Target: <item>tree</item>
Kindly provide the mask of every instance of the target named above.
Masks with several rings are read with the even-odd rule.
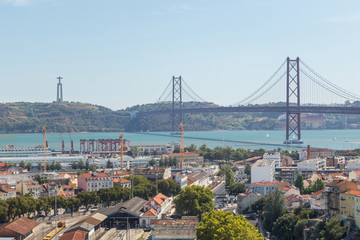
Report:
[[[245,185],[242,183],[237,183],[230,185],[229,192],[229,194],[237,196],[235,195],[238,195],[240,193],[241,193],[245,192],[246,188],[245,190]]]
[[[245,175],[246,173],[249,179],[251,175],[251,167],[250,163],[246,163],[244,173],[245,171]]]
[[[83,160],[80,160],[77,165],[77,168],[81,170],[84,169],[84,164]]]
[[[85,169],[88,171],[90,167],[90,165],[89,160],[87,159],[86,158]]]
[[[181,189],[180,185],[175,181],[171,179],[162,179],[158,181],[158,191],[163,194],[170,197],[171,196],[179,194],[179,193]]]
[[[259,199],[251,205],[251,207],[252,211],[257,212],[259,213],[263,211],[265,204],[265,197],[263,197]]]
[[[42,164],[41,163],[42,162],[38,163],[38,168],[40,172],[42,169]]]
[[[282,194],[280,190],[276,188],[276,190],[269,193],[265,196],[264,215],[263,213],[264,218],[263,225],[265,229],[271,232],[273,225],[279,217],[280,217],[286,212],[284,199]]]
[[[137,157],[139,154],[139,148],[136,146],[131,146],[130,149],[133,154],[133,157]]]
[[[225,172],[226,176],[225,183],[225,187],[228,191],[230,188],[230,186],[234,184],[234,175],[232,171],[230,166],[227,166]]]
[[[51,165],[49,167],[50,170],[55,170],[56,168],[56,166],[55,161],[52,161]]]
[[[156,162],[155,159],[151,159],[149,162],[150,167],[151,166],[155,166]]]
[[[78,168],[78,164],[76,162],[72,162],[72,169],[77,169]]]
[[[186,147],[186,150],[189,152],[196,152],[197,148],[198,147],[194,144],[189,145],[191,146]]]
[[[341,222],[340,221],[337,217],[334,217],[329,220],[330,221],[325,222],[325,226],[323,230],[321,230],[320,235],[321,239],[328,240],[340,240],[346,232],[346,228],[345,226],[341,226]]]
[[[199,186],[193,186],[189,187],[184,188],[186,189],[181,190],[179,195],[174,201],[176,208],[176,212],[183,216],[199,216],[204,213],[210,211],[214,209],[213,194],[210,189]]]
[[[295,187],[297,187],[300,191],[302,194],[304,190],[303,178],[302,175],[299,174],[299,176],[298,174],[295,182]]]
[[[22,160],[21,162],[20,160],[19,167],[24,168],[26,167],[26,163]]]
[[[27,163],[25,168],[29,171],[33,170],[32,169],[32,164],[33,163],[29,162]]]
[[[106,168],[113,168],[113,164],[110,160],[109,158],[107,162]]]
[[[196,229],[197,239],[202,240],[210,240],[208,239],[217,240],[231,239],[254,240],[260,240],[264,239],[263,237],[254,226],[253,226],[241,215],[234,216],[231,212],[212,211],[204,214],[201,221]]]
[[[77,197],[80,201],[81,205],[85,206],[87,210],[88,208],[89,210],[90,205],[97,205],[99,203],[100,199],[100,198],[97,194],[93,192],[85,191],[86,192],[81,192],[77,194]]]
[[[294,214],[293,213],[289,213],[279,217],[273,225],[272,230],[271,232],[281,240],[288,240],[295,239],[296,235],[294,233],[295,225],[298,221],[298,217]]]
[[[62,166],[60,162],[57,162],[55,165],[55,169],[57,170],[61,170],[62,168]]]
[[[90,171],[95,172],[97,170],[97,166],[93,164],[91,164],[90,167]]]
[[[7,219],[8,213],[8,207],[9,207],[8,203],[4,200],[1,200],[0,198],[0,221],[3,222]]]
[[[81,170],[80,169],[77,173],[77,175],[84,174],[85,172]]]

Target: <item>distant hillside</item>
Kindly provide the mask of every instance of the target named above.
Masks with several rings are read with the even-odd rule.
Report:
[[[28,103],[20,102],[18,103],[12,103],[0,104],[0,131],[5,132],[22,132],[20,133],[42,132],[42,124],[46,125],[47,131],[52,132],[65,132],[69,131],[73,132],[88,131],[117,131],[120,129],[124,129],[124,126],[130,121],[130,117],[124,112],[116,112],[104,107],[89,104],[77,103],[66,103],[62,104],[44,103]]]
[[[65,103],[61,104],[47,103],[28,103],[20,102],[18,103],[10,103],[0,104],[0,132],[9,133],[25,133],[42,132],[42,125],[45,124],[48,132],[82,132],[80,131],[95,132],[124,131],[130,132],[143,131],[171,131],[171,120],[170,115],[164,115],[152,116],[141,118],[131,118],[129,112],[147,111],[165,109],[171,109],[171,102],[159,103],[139,105],[116,111],[100,106],[81,103]],[[184,114],[184,128],[188,131],[223,130],[271,130],[279,127],[278,119],[279,113],[203,113],[201,114]],[[337,129],[344,127],[340,115],[324,115],[324,128]],[[360,128],[360,116],[356,115],[349,115],[347,118],[348,126],[355,128]],[[213,107],[218,105],[211,103],[184,102],[184,108],[195,107]],[[276,103],[276,105],[280,105],[284,103]]]

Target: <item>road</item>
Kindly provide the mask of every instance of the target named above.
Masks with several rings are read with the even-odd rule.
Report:
[[[222,206],[224,206],[227,201],[227,194],[225,188],[225,184],[223,181],[222,183],[217,186],[217,187],[212,190],[213,194],[214,194],[215,208]]]

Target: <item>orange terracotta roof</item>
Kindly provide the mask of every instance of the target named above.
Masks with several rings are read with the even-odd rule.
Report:
[[[5,229],[18,233],[22,235],[25,235],[31,231],[37,226],[41,223],[36,222],[25,217],[23,217],[15,220],[6,224],[4,227]]]
[[[142,216],[157,216],[157,213],[155,209],[153,208],[151,208],[151,209],[145,212]]]
[[[285,191],[291,190],[290,189],[292,188],[289,186],[282,186],[278,188]]]
[[[310,199],[311,197],[311,195],[309,194],[305,194],[300,196],[304,199]]]
[[[60,240],[85,240],[88,233],[88,232],[81,230],[77,230],[75,231],[67,232],[63,234],[60,238]]]
[[[163,155],[172,156],[180,156],[183,154],[181,153],[167,153]],[[198,153],[192,152],[188,152],[184,153],[184,155],[200,155]]]
[[[358,190],[350,190],[346,192],[345,193],[345,194],[354,195],[360,195],[360,191]]]
[[[97,173],[96,176],[92,176],[94,175],[90,173],[86,173],[79,175],[82,176],[86,179],[95,178],[105,178],[109,177],[109,175],[105,173]]]
[[[321,189],[323,190],[320,190],[316,192],[312,193],[312,195],[316,196],[321,194],[321,193],[325,191],[325,189]]]
[[[159,193],[155,196],[163,200],[164,202],[167,198],[168,200],[168,197],[161,193]]]
[[[8,175],[12,174],[12,172],[0,172],[0,175]]]
[[[1,162],[0,163],[0,167],[4,167],[5,165],[5,163]]]
[[[286,182],[282,182],[276,181],[270,182],[272,181],[264,181],[260,182],[257,182],[249,184],[249,185],[264,186],[270,186],[274,185],[283,186],[290,185]]]
[[[354,173],[360,175],[360,171],[353,171]]]

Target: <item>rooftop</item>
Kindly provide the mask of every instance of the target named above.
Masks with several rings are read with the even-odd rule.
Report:
[[[25,235],[30,232],[37,226],[39,225],[39,223],[35,221],[29,219],[25,217],[21,217],[0,227],[0,232],[4,227],[4,229],[9,230],[13,232],[15,232],[21,235]]]

